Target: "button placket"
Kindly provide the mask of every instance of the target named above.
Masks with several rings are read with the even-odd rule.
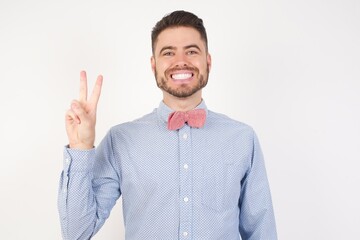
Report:
[[[180,179],[180,200],[179,204],[180,210],[180,224],[179,233],[180,239],[189,239],[191,234],[191,227],[189,223],[193,222],[192,221],[192,206],[191,201],[192,195],[192,171],[190,171],[190,167],[192,162],[192,156],[191,137],[190,133],[191,129],[188,125],[184,125],[178,132],[179,136],[179,157]]]

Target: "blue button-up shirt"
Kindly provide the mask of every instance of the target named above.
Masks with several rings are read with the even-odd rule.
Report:
[[[161,102],[159,107],[149,114],[137,120],[114,126],[96,149],[86,150],[64,149],[64,169],[61,176],[58,201],[63,237],[68,240],[79,239],[89,239],[98,231],[108,217],[117,199],[122,196],[126,240],[170,240],[179,239],[210,240],[214,239],[223,240],[272,240],[277,239],[272,203],[263,158],[257,138],[251,127],[209,110],[203,101],[198,107],[206,110],[207,114],[205,126],[198,129],[185,125],[179,130],[173,131],[167,130],[167,119],[172,110]]]

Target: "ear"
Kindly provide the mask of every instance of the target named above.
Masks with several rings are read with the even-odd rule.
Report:
[[[212,62],[210,53],[208,53],[207,56],[207,61],[209,72],[211,70]]]
[[[154,74],[155,74],[156,64],[156,62],[154,56],[151,56],[151,67]]]

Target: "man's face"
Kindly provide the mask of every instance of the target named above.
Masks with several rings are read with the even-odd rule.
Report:
[[[200,33],[196,30],[190,27],[176,27],[166,29],[160,33],[157,39],[154,50],[154,54],[151,59],[152,69],[154,73],[158,87],[170,95],[180,98],[186,98],[193,95],[206,86],[208,79],[209,71],[211,67],[211,58],[206,49],[205,43],[201,38]]]

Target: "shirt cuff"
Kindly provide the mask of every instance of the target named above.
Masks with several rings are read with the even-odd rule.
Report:
[[[84,150],[72,149],[65,145],[64,150],[64,159],[63,166],[64,172],[70,172],[68,171],[75,172],[87,172],[92,171],[94,165],[95,155],[95,148],[87,150]]]

